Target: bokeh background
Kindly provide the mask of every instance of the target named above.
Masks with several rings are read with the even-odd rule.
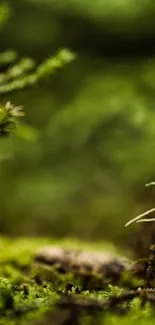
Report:
[[[126,0],[14,0],[10,1],[11,13],[8,21],[0,32],[0,50],[15,49],[23,56],[29,56],[35,59],[38,63],[61,48],[66,47],[78,54],[76,60],[46,81],[33,88],[8,97],[16,104],[24,105],[26,115],[23,122],[31,127],[22,137],[13,136],[9,139],[0,140],[0,157],[8,157],[0,167],[0,230],[2,234],[64,237],[69,236],[89,240],[108,240],[125,244],[131,237],[131,242],[136,240],[134,233],[140,232],[140,225],[124,228],[125,222],[154,205],[155,193],[154,187],[145,188],[145,183],[155,180],[155,14],[155,2],[151,0],[140,1]],[[145,235],[150,234],[150,226],[145,227]]]

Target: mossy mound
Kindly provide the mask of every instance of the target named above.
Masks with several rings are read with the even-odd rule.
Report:
[[[88,268],[79,272],[69,269],[65,270],[60,263],[47,264],[43,259],[40,263],[36,258],[36,253],[42,247],[49,245],[54,245],[74,253],[76,249],[80,249],[81,253],[89,249],[89,258],[91,251],[102,250],[109,252],[108,254],[114,254],[114,249],[109,245],[97,244],[93,246],[76,242],[71,240],[61,242],[41,239],[12,239],[0,238],[0,324],[7,324],[11,325],[20,324],[44,325],[53,324],[57,325],[78,324],[119,324],[138,324],[153,324],[155,315],[155,293],[153,277],[154,277],[154,261],[153,248],[149,260],[141,261],[130,268],[125,269],[118,272],[120,276],[116,277],[111,272],[109,277],[97,272],[93,272]],[[119,265],[118,251],[117,253],[117,261]],[[141,285],[141,289],[137,288]]]

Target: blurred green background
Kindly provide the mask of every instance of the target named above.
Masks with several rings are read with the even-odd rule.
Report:
[[[103,240],[108,239],[115,242],[125,242],[127,237],[133,234],[133,227],[124,228],[125,222],[154,205],[155,191],[153,187],[145,189],[145,183],[155,180],[155,16],[155,2],[150,0],[95,0],[10,0],[11,13],[10,19],[0,32],[0,50],[15,49],[23,56],[30,56],[39,62],[64,46],[77,53],[77,59],[45,82],[30,90],[23,91],[9,98],[14,103],[24,105],[26,115],[23,122],[34,128],[24,133],[24,138],[14,136],[6,140],[0,140],[0,156],[9,158],[0,166],[0,232],[4,234],[19,235],[50,235],[55,237],[74,236],[89,240]],[[139,232],[140,226],[136,225],[134,230]]]

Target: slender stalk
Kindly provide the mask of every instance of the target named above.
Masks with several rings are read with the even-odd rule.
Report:
[[[155,182],[154,181],[146,184],[145,185],[146,187],[153,186],[155,185]]]
[[[136,221],[136,222],[140,222],[141,221],[137,221],[140,219],[147,215],[148,215],[153,212],[155,211],[155,208],[153,208],[139,215],[125,224],[125,227],[129,226],[130,224]],[[152,219],[147,219],[148,221]]]

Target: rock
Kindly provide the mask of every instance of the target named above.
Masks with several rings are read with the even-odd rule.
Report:
[[[88,273],[101,274],[105,276],[103,277],[108,277],[120,275],[123,271],[131,268],[131,262],[126,259],[121,258],[112,254],[113,253],[106,252],[90,251],[70,250],[59,247],[53,246],[47,246],[49,247],[44,247],[39,250],[36,254],[34,258],[35,262],[40,263],[51,266],[58,266],[62,268],[66,272],[72,272],[80,274]]]

